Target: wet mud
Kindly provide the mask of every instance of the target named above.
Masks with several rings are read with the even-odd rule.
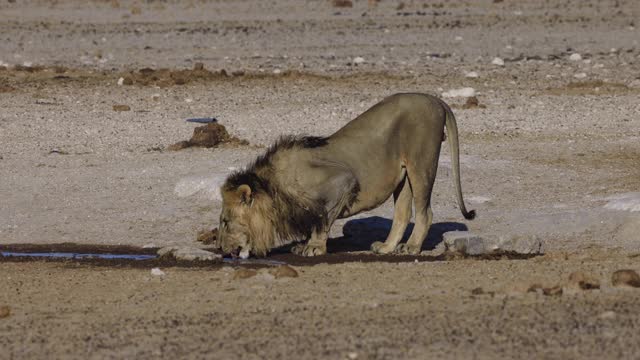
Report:
[[[216,263],[193,261],[181,261],[171,258],[159,257],[140,259],[133,258],[142,255],[156,255],[158,248],[145,248],[130,246],[101,245],[63,243],[59,244],[20,244],[0,245],[0,262],[60,262],[69,264],[135,268],[173,267],[218,269],[224,266],[236,266],[252,268],[260,268],[278,265],[305,266],[310,266],[322,264],[367,263],[399,263],[449,261],[465,259],[490,260],[525,260],[535,256],[510,253],[500,253],[478,256],[469,256],[457,254],[445,254],[437,256],[417,255],[378,255],[365,252],[342,252],[330,253],[322,256],[308,257],[299,256],[283,250],[278,251],[264,258],[237,259],[225,258],[223,263]],[[100,255],[130,255],[130,259],[120,256],[106,257],[96,256],[92,257],[91,254]],[[77,256],[47,256],[42,254],[74,254]],[[211,248],[204,248],[210,251],[217,251]]]

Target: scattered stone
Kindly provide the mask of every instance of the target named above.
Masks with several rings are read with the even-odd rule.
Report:
[[[349,352],[347,355],[348,359],[352,360],[356,360],[358,357],[358,353],[356,352]]]
[[[491,63],[494,65],[500,66],[504,66],[504,60],[498,57],[495,57],[492,61]]]
[[[477,72],[473,71],[469,72],[467,72],[465,73],[465,77],[470,78],[478,78],[479,76],[479,74]]]
[[[443,234],[443,241],[447,250],[451,252],[456,252],[468,255],[480,255],[489,253],[495,250],[495,246],[489,243],[482,238],[468,231],[451,231]]]
[[[0,319],[9,317],[11,315],[11,311],[9,306],[3,305],[4,306],[0,306]]]
[[[608,203],[604,205],[604,209],[618,210],[634,212],[640,212],[640,192],[632,192],[630,193],[626,193],[610,196],[604,199],[608,201]]]
[[[542,240],[535,235],[520,235],[498,234],[499,235],[494,235],[492,240],[489,240],[489,243],[494,244],[496,250],[521,254],[543,254],[544,252]]]
[[[169,146],[168,149],[174,151],[190,147],[205,147],[207,148],[216,147],[222,144],[243,145],[248,145],[248,141],[239,139],[228,134],[225,126],[215,122],[200,126],[195,128],[191,139],[187,141],[182,141]]]
[[[278,75],[282,73],[282,70],[280,69],[274,69],[273,72],[274,75]]]
[[[159,268],[152,268],[151,270],[151,274],[155,276],[162,276],[166,275],[164,271],[163,271]]]
[[[211,262],[213,263],[222,262],[222,255],[211,252],[197,248],[193,247],[185,247],[171,246],[160,249],[157,253],[160,258],[171,258],[180,261],[190,261]]]
[[[475,89],[470,87],[463,87],[465,88],[453,89],[452,89],[446,92],[443,92],[442,95],[444,97],[470,97],[475,96]]]
[[[454,41],[462,41],[463,39],[463,37],[461,36],[456,36],[454,39]]]
[[[113,105],[113,110],[117,112],[119,112],[130,111],[131,110],[130,106],[126,105]]]
[[[542,285],[538,283],[535,283],[530,286],[529,287],[526,292],[542,293],[543,286]]]
[[[617,314],[613,311],[605,311],[598,316],[598,318],[606,320],[612,320],[616,318],[617,316]]]
[[[281,265],[269,270],[269,273],[273,275],[276,279],[289,277],[294,278],[298,277],[299,275],[297,271],[293,268],[287,265]]]
[[[574,78],[581,79],[583,79],[587,77],[587,74],[583,72],[582,73],[578,73],[574,74]]]
[[[486,108],[486,105],[482,104],[479,103],[479,101],[476,96],[471,96],[466,99],[466,103],[461,107],[464,109],[482,108]]]
[[[446,246],[443,242],[439,242],[434,249],[430,250],[426,250],[421,252],[420,255],[425,256],[433,256],[435,257],[443,255],[447,250]]]
[[[334,7],[345,8],[352,8],[353,6],[353,2],[350,0],[333,0],[333,5]]]
[[[356,64],[361,64],[365,62],[365,59],[362,57],[356,57],[353,59],[353,63]]]
[[[252,269],[243,268],[239,268],[234,272],[233,277],[234,280],[251,278],[252,277],[256,276],[258,273],[256,270]]]
[[[582,60],[582,56],[578,53],[574,53],[570,55],[569,58],[570,61],[578,61]]]
[[[503,252],[523,254],[544,254],[541,240],[536,235],[514,235],[504,234],[492,235],[485,238],[476,235],[468,231],[451,231],[443,234],[443,242],[448,252],[456,252],[467,255],[479,255],[488,254],[496,252]]]
[[[467,197],[468,201],[472,203],[479,204],[481,204],[489,202],[492,200],[491,198],[483,196],[469,196],[471,197]]]
[[[612,285],[620,287],[624,286],[629,287],[640,288],[640,276],[636,271],[628,269],[619,270],[614,272],[612,276]]]
[[[561,286],[557,285],[552,287],[547,288],[543,288],[542,291],[545,296],[558,296],[563,294],[563,290]]]
[[[217,240],[218,234],[218,228],[213,228],[215,229],[207,230],[203,230],[198,233],[197,237],[197,241],[200,242],[205,245],[215,244]]]
[[[119,86],[122,86],[124,82],[124,78],[122,77],[120,77],[117,82],[118,87]]]
[[[472,295],[481,295],[485,293],[485,291],[480,287],[479,287],[472,289],[471,292]]]
[[[598,280],[593,277],[582,272],[581,271],[570,273],[568,286],[571,288],[583,290],[592,290],[600,288],[600,284]]]

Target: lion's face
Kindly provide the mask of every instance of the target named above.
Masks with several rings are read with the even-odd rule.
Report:
[[[242,205],[232,206],[223,206],[220,216],[219,230],[218,234],[219,238],[219,244],[225,254],[226,253],[243,258],[247,258],[251,250],[251,245],[249,239],[249,226],[244,209],[242,209]]]
[[[273,225],[271,220],[273,212],[272,202],[270,198],[264,194],[254,193],[248,185],[242,185],[234,189],[222,189],[223,204],[219,224],[219,245],[224,253],[243,258],[248,258],[250,254],[264,256],[273,245],[274,237]]]

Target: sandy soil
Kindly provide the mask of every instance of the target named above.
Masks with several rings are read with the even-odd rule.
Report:
[[[0,357],[216,357],[376,358],[471,357],[635,357],[638,342],[637,291],[610,287],[611,273],[622,268],[640,269],[640,212],[628,211],[640,206],[640,30],[638,1],[449,1],[445,2],[355,1],[353,7],[334,7],[331,1],[163,1],[133,2],[115,1],[0,2],[0,244],[66,242],[138,246],[193,245],[198,230],[216,227],[220,205],[215,187],[229,172],[246,164],[282,133],[328,135],[373,104],[394,92],[415,91],[437,94],[463,87],[473,87],[483,108],[462,109],[465,98],[448,98],[457,116],[461,140],[463,190],[469,206],[478,210],[478,219],[465,223],[455,205],[447,151],[442,156],[433,198],[435,228],[467,228],[479,234],[536,235],[543,239],[546,256],[527,260],[484,260],[454,259],[431,262],[325,264],[298,267],[299,278],[272,279],[265,272],[246,280],[233,280],[233,266],[207,269],[168,268],[164,277],[151,277],[149,269],[111,268],[71,263],[0,263],[0,306],[10,306],[10,315],[0,319]],[[214,116],[233,134],[252,145],[170,151],[167,146],[189,138],[195,127],[185,118]],[[331,236],[341,238],[343,226],[375,224],[368,242],[383,238],[393,210],[389,202],[380,208],[336,224]],[[525,292],[532,285],[564,285],[572,271],[582,271],[600,280],[600,290],[572,291],[568,285],[562,295],[546,296],[540,291]],[[434,230],[426,248],[440,240]],[[491,64],[495,56],[504,60],[504,66]],[[363,250],[346,246],[333,251]],[[480,286],[484,294],[470,293]]]

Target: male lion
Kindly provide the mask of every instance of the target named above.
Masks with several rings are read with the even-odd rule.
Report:
[[[466,219],[474,219],[475,211],[467,211],[463,200],[460,181],[458,135],[456,122],[450,107],[441,99],[425,94],[395,94],[377,104],[328,137],[283,137],[247,168],[229,176],[221,189],[223,202],[219,230],[219,244],[225,252],[245,258],[251,253],[262,257],[271,249],[300,240],[308,240],[307,244],[298,244],[291,250],[297,255],[312,256],[325,254],[329,230],[336,218],[345,218],[379,206],[393,194],[395,206],[392,228],[385,242],[374,242],[371,248],[375,253],[384,254],[392,252],[418,254],[432,222],[431,198],[445,126],[451,150],[453,173],[459,208]],[[407,244],[399,244],[412,215],[412,201],[416,208],[415,226]]]

